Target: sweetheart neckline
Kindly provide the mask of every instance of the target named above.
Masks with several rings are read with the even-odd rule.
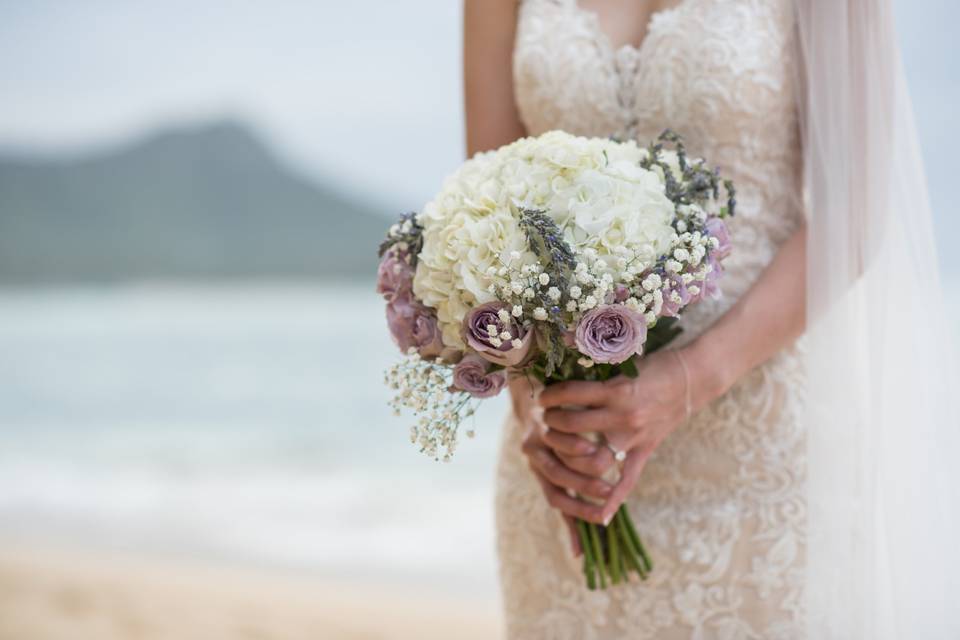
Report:
[[[639,58],[647,43],[654,34],[654,30],[663,19],[680,11],[687,4],[689,0],[681,0],[675,5],[652,12],[648,18],[646,30],[639,44],[628,43],[615,47],[609,35],[601,26],[599,14],[594,10],[582,7],[578,0],[572,0],[571,4],[573,12],[583,21],[587,23],[602,47],[615,57],[623,53],[631,54],[634,58]]]

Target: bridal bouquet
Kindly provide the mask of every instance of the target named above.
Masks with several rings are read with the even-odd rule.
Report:
[[[511,376],[534,377],[545,385],[570,379],[603,380],[616,375],[636,376],[635,358],[665,345],[680,331],[675,322],[687,306],[707,296],[717,297],[723,260],[732,248],[723,218],[734,213],[734,188],[703,161],[687,157],[680,138],[668,131],[647,148],[628,142],[579,137],[555,131],[476,155],[445,181],[440,193],[418,214],[407,214],[391,227],[381,247],[377,290],[385,297],[388,327],[406,358],[385,373],[386,382],[396,394],[390,403],[397,415],[406,408],[416,417],[409,438],[431,457],[448,461],[457,447],[459,430],[479,400],[499,394]],[[591,589],[626,580],[634,573],[645,579],[653,566],[624,504],[607,527],[577,521],[587,584]]]

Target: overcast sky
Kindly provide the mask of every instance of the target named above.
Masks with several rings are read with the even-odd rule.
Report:
[[[233,116],[246,120],[266,136],[281,155],[314,177],[362,192],[383,205],[386,213],[419,207],[463,155],[460,85],[460,4],[459,0],[335,1],[153,0],[87,0],[83,2],[0,0],[0,147],[82,148],[117,142],[167,122]],[[960,4],[947,0],[897,0],[899,27],[940,229],[960,233],[960,223],[952,210],[956,147],[960,144],[960,131],[955,114],[960,103],[960,64],[960,47],[954,33],[960,17]],[[959,273],[960,258],[945,260]]]

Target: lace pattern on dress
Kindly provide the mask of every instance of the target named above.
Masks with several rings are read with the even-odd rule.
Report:
[[[512,417],[507,419],[497,480],[498,545],[509,638],[592,638],[785,639],[802,637],[801,575],[805,553],[804,438],[799,421],[805,380],[800,361],[801,342],[772,358],[669,437],[649,461],[628,503],[656,565],[650,580],[602,592],[589,592],[583,585],[579,561],[571,556],[563,522],[547,505],[520,452],[520,427]],[[515,91],[522,119],[531,135],[557,128],[585,136],[632,135],[644,143],[669,126],[683,135],[691,152],[708,158],[737,183],[740,210],[730,226],[735,248],[723,280],[724,298],[697,304],[684,319],[685,341],[701,333],[748,289],[801,221],[800,155],[793,87],[793,14],[789,0],[689,0],[654,15],[641,47],[613,48],[593,15],[570,0],[526,0],[521,4],[514,58]]]

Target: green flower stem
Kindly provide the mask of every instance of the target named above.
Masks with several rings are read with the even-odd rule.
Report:
[[[590,533],[591,542],[593,546],[593,551],[597,569],[599,576],[599,584],[601,589],[606,589],[606,567],[604,561],[604,557],[597,525],[590,523],[587,525]]]
[[[632,540],[638,551],[644,563],[647,573],[649,573],[653,568],[652,562],[647,552],[625,507],[620,507],[623,513],[623,517]]]
[[[583,570],[589,590],[602,589],[628,581],[631,572],[635,572],[642,580],[646,580],[652,568],[652,564],[626,508],[622,506],[616,513],[611,523],[605,527],[577,519],[576,524],[578,536],[583,555]]]
[[[622,511],[618,511],[614,518],[614,525],[618,528],[621,538],[629,552],[627,555],[628,561],[639,575],[641,579],[646,579],[646,573],[641,558],[637,549],[631,536]]]
[[[587,522],[576,518],[576,523],[581,549],[583,553],[583,570],[586,578],[588,589],[592,590],[596,590],[596,581],[594,569],[595,565],[590,537],[587,528]]]
[[[628,568],[626,557],[629,553],[629,549],[627,548],[626,544],[621,541],[621,547],[618,560],[619,562],[619,570],[624,582],[628,581],[629,577]],[[617,527],[612,528],[619,539],[620,534]]]
[[[609,566],[612,584],[618,584],[621,578],[620,569],[620,558],[618,536],[613,527],[605,527],[605,530],[608,544],[609,556]]]

